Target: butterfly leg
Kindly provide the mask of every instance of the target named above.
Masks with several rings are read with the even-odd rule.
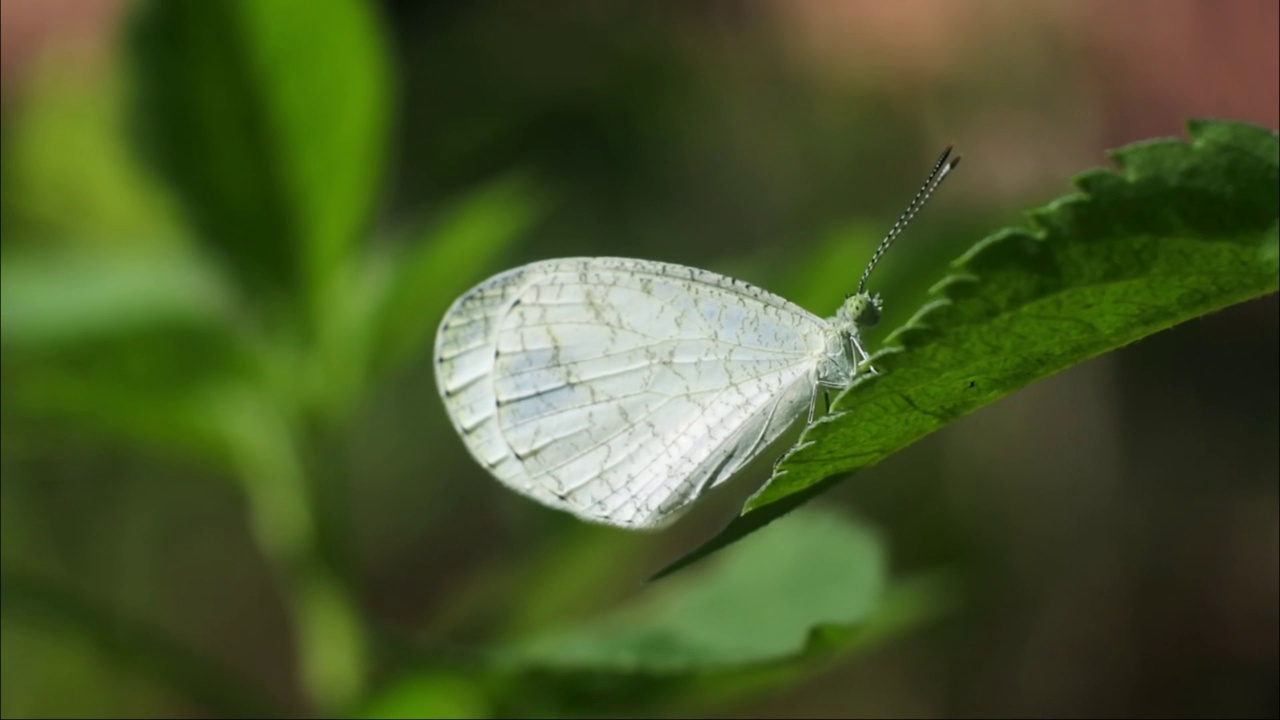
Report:
[[[815,380],[813,384],[813,389],[811,393],[811,400],[809,406],[807,424],[813,424],[816,402],[820,387],[820,383],[817,381],[815,372]]]
[[[830,389],[843,389],[843,385],[833,385],[828,381],[824,381],[818,378],[815,370],[809,407],[808,420],[808,424],[812,424],[814,419],[818,395],[820,391],[825,401],[825,414],[829,414],[831,410],[830,393]]]
[[[855,362],[855,368],[866,362],[865,370],[873,375],[879,374],[875,367],[869,364],[870,359],[870,355],[861,344],[859,338],[855,335],[851,335],[850,340],[854,348]]]

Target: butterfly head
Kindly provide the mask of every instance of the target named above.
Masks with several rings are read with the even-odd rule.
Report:
[[[882,300],[879,294],[871,294],[864,292],[858,292],[848,296],[840,308],[839,313],[840,319],[845,325],[860,328],[867,328],[875,326],[880,320],[882,312]]]

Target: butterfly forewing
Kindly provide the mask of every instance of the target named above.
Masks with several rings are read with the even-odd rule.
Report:
[[[670,264],[613,258],[576,258],[535,263],[492,277],[461,297],[444,317],[437,339],[437,380],[449,414],[471,453],[505,484],[543,503],[596,522],[638,528],[661,526],[705,489],[725,479],[767,445],[808,406],[813,388],[814,369],[825,351],[826,322],[786,300],[748,284],[705,271]]]

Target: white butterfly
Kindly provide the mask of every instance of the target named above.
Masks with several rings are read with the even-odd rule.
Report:
[[[632,529],[656,529],[669,523],[705,491],[721,483],[755,457],[807,409],[811,423],[819,390],[847,388],[859,372],[873,372],[858,332],[879,320],[881,299],[865,292],[865,283],[882,254],[958,162],[946,148],[915,198],[875,251],[859,283],[832,318],[823,319],[785,299],[744,282],[704,270],[656,261],[605,257],[559,259],[532,263],[497,274],[464,293],[447,311],[438,330],[435,347],[437,384],[449,417],[472,456],[505,485],[533,499],[587,521]]]

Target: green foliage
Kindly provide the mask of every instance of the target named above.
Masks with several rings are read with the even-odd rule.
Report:
[[[621,607],[554,628],[522,635],[482,653],[477,663],[500,680],[498,696],[511,715],[521,715],[540,705],[583,712],[649,708],[669,703],[758,693],[838,655],[938,617],[954,590],[942,576],[891,584],[883,545],[875,532],[832,511],[810,507],[750,538],[691,575],[648,587]],[[371,702],[385,712],[397,712],[393,698],[404,698],[408,688],[434,687],[435,669],[399,678]]]
[[[205,658],[200,657],[147,626],[109,615],[96,605],[28,573],[5,570],[0,592],[6,614],[33,618],[37,625],[59,625],[75,627],[81,637],[107,656],[180,691],[188,697],[222,709],[226,715],[236,717],[260,717],[275,710],[270,704],[263,703],[258,694],[244,679]]]
[[[27,87],[23,112],[8,114],[4,121],[4,155],[0,170],[2,181],[3,233],[9,243],[148,246],[157,243],[172,244],[182,227],[155,178],[144,172],[132,148],[123,141],[127,107],[121,98],[119,68],[112,64],[94,68],[91,74],[70,71],[71,60],[55,56],[37,67]]]
[[[16,418],[62,422],[140,447],[185,456],[220,471],[242,495],[254,539],[276,577],[297,650],[299,685],[310,708],[323,715],[472,717],[625,710],[736,696],[793,680],[833,657],[870,648],[939,616],[956,596],[945,576],[894,579],[881,538],[863,523],[808,507],[684,576],[643,588],[617,608],[596,613],[600,576],[618,577],[619,558],[637,559],[587,531],[545,563],[552,569],[520,584],[487,645],[458,654],[414,647],[407,658],[385,653],[342,563],[336,436],[347,428],[376,387],[422,354],[447,303],[489,271],[546,210],[528,177],[501,174],[427,220],[389,238],[373,222],[382,188],[392,80],[387,47],[369,5],[351,0],[216,3],[140,3],[128,34],[134,139],[158,173],[153,177],[120,160],[135,150],[94,133],[93,176],[112,186],[102,197],[80,187],[72,199],[112,235],[158,234],[161,242],[59,252],[6,246],[1,287],[6,450]],[[917,317],[890,337],[876,361],[881,373],[836,398],[833,415],[810,427],[739,521],[692,558],[746,535],[827,488],[834,477],[872,464],[958,417],[1046,375],[1181,321],[1277,289],[1276,136],[1234,123],[1195,123],[1190,146],[1171,141],[1142,144],[1117,153],[1123,173],[1094,172],[1078,180],[1085,193],[1034,213],[1035,230],[1000,232],[965,255]],[[78,631],[88,644],[220,715],[279,712],[255,688],[151,628],[5,566],[4,616],[39,614]],[[91,232],[31,195],[17,204],[42,234]],[[36,167],[59,139],[32,125],[18,165],[6,165],[6,182]],[[50,195],[85,180],[61,165],[35,182]],[[158,211],[157,187],[169,188],[184,217]],[[567,605],[575,615],[549,630],[543,621]],[[826,263],[832,278],[846,275],[843,261]]]
[[[888,579],[882,545],[870,530],[827,512],[808,511],[755,536],[700,576],[651,586],[644,595],[608,617],[582,623],[565,631],[533,638],[504,649],[497,656],[505,663],[599,670],[608,669],[655,673],[686,672],[771,660],[803,652],[810,629],[816,624],[849,624],[862,619],[872,612]]]
[[[170,252],[121,253],[83,250],[75,252],[43,253],[38,256],[8,256],[0,274],[0,342],[28,349],[47,349],[167,328],[192,328],[217,329],[227,321],[232,301],[220,277],[189,254]]]
[[[796,446],[780,459],[769,482],[747,502],[742,515],[716,537],[664,571],[664,575],[737,540],[831,487],[839,476],[868,467],[961,417],[1037,380],[1171,326],[1277,290],[1280,264],[1277,250],[1280,194],[1280,146],[1275,133],[1241,123],[1196,121],[1189,124],[1190,144],[1170,139],[1136,144],[1112,153],[1120,171],[1093,170],[1075,179],[1083,194],[1067,196],[1031,213],[1033,229],[1005,229],[982,241],[953,263],[953,272],[932,288],[932,299],[906,324],[887,337],[874,362],[881,375],[867,375],[833,400],[832,413],[806,428]]]
[[[323,292],[366,224],[381,178],[387,117],[388,63],[374,16],[365,5],[354,0],[258,2],[238,0],[220,3],[147,3],[141,8],[133,29],[136,60],[138,131],[169,178],[182,193],[185,206],[197,226],[247,286],[270,296],[281,290]]]
[[[503,178],[477,191],[444,214],[428,234],[415,243],[415,250],[386,258],[380,274],[378,306],[370,323],[375,329],[372,364],[376,368],[397,367],[432,341],[440,318],[450,303],[484,272],[491,259],[499,255],[537,216],[538,208],[531,199],[533,192],[524,182],[514,178]]]
[[[466,199],[429,233],[374,250],[363,247],[381,185],[388,128],[389,61],[372,8],[354,0],[265,3],[246,2],[179,4],[144,2],[134,9],[129,36],[132,137],[174,193],[194,234],[187,236],[160,221],[149,227],[170,234],[172,242],[121,251],[120,246],[57,253],[30,246],[6,252],[3,269],[3,341],[6,382],[6,417],[64,422],[141,447],[195,458],[219,469],[244,492],[257,543],[281,576],[299,647],[300,674],[309,699],[322,709],[347,704],[360,695],[369,673],[364,622],[327,546],[340,531],[323,498],[334,493],[324,469],[335,459],[324,433],[349,419],[373,387],[420,347],[443,308],[468,278],[515,240],[534,217],[523,185],[500,182]],[[154,186],[142,182],[120,188],[144,206]]]

